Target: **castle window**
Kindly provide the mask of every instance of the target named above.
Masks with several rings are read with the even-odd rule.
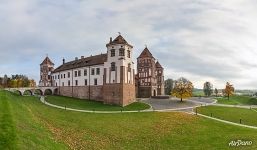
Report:
[[[119,55],[121,56],[125,56],[125,49],[124,48],[120,48],[119,51]]]
[[[94,85],[97,85],[97,79],[95,77],[94,81]]]
[[[64,73],[64,77],[65,79],[65,75]]]
[[[84,76],[87,76],[87,69],[84,69]]]
[[[130,58],[130,50],[127,50],[127,57]]]
[[[87,79],[85,79],[85,86],[87,86],[88,82],[87,84]]]
[[[68,86],[70,86],[70,80],[68,80]]]
[[[100,68],[96,68],[96,74],[99,75],[100,73]]]
[[[61,80],[63,77],[61,73],[61,75]]]
[[[75,77],[77,77],[77,71],[75,71]]]
[[[64,86],[64,82],[62,82],[62,86]]]
[[[95,69],[93,67],[91,70],[91,75],[95,75]]]
[[[114,57],[115,55],[115,49],[111,49],[111,57]]]
[[[68,72],[68,78],[70,78],[70,72]]]
[[[78,86],[78,80],[75,80],[75,85]]]
[[[125,50],[122,48],[120,48],[119,51],[119,56],[125,56]]]
[[[81,76],[81,70],[78,71],[78,76]]]
[[[112,62],[111,65],[111,71],[115,71],[116,69],[115,70],[116,67],[115,62]]]
[[[60,79],[60,75],[58,75],[58,79]]]

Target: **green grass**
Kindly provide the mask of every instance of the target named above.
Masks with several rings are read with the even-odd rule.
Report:
[[[143,110],[148,109],[151,107],[147,104],[138,102],[135,102],[127,106],[123,107],[120,106],[103,104],[102,102],[92,101],[87,100],[83,100],[75,98],[59,96],[47,96],[46,101],[52,104],[54,104],[60,106],[71,108],[86,110],[105,111],[121,111],[121,110],[125,111],[138,110]]]
[[[216,99],[219,100],[216,102],[222,104],[237,105],[257,105],[257,99],[255,98],[254,98],[247,96],[231,96],[229,100],[228,101],[227,97],[220,98]]]
[[[238,147],[241,149],[257,149],[257,137],[256,130],[239,127],[226,124],[184,113],[173,112],[161,113],[154,112],[144,113],[131,113],[109,114],[82,113],[57,109],[43,104],[36,97],[23,97],[11,94],[7,92],[0,91],[0,121],[0,139],[9,139],[0,143],[1,149],[41,149],[45,150],[50,149],[114,149],[138,149],[142,150],[155,149],[176,149],[191,150],[206,149],[210,150],[215,149],[232,149],[227,145],[231,140],[244,139],[253,141],[253,145],[245,147]],[[3,122],[7,122],[10,129],[6,130],[6,125],[2,125]],[[4,118],[3,114],[8,114]]]
[[[201,89],[194,89],[193,92],[193,96],[197,97],[201,96],[201,97],[205,96],[203,90]]]
[[[212,106],[209,106],[205,107],[201,107],[197,109],[199,113],[206,115],[211,116],[211,113],[213,117],[229,121],[237,123],[240,123],[240,119],[242,120],[242,124],[248,125],[255,126],[257,127],[257,112],[254,111],[250,109],[238,108],[228,107]]]

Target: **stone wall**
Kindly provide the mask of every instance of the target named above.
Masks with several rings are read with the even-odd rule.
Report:
[[[151,97],[151,90],[152,92],[151,87],[140,87],[139,85],[138,90],[138,97],[141,98],[147,98]]]
[[[125,106],[134,102],[135,102],[136,98],[135,87],[135,85],[131,84],[124,84],[123,87],[123,102],[122,106]]]
[[[89,89],[89,86],[78,86],[74,87],[70,86],[63,86],[58,88],[58,95],[60,95],[65,96],[78,98],[83,99],[89,99],[99,101],[103,101],[103,86],[90,86],[90,90]],[[89,91],[90,91],[90,97],[89,96]]]
[[[121,102],[122,96],[122,89],[120,85],[121,84],[105,84],[103,87],[103,95],[104,103],[109,104],[123,105],[122,104],[122,100]]]
[[[125,106],[131,103],[135,102],[136,99],[135,94],[135,85],[131,84],[105,84],[103,88],[103,95],[104,103],[109,104],[113,104],[118,105]]]

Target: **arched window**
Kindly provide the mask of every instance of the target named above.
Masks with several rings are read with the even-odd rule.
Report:
[[[122,48],[120,48],[119,51],[119,56],[125,56],[125,50]]]
[[[111,65],[111,71],[115,71],[116,69],[116,67],[115,62],[112,62]]]

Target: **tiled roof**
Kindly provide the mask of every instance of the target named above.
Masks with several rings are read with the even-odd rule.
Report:
[[[48,56],[44,59],[44,60],[40,65],[46,64],[53,65],[55,64],[50,60]]]
[[[142,52],[138,58],[148,58],[146,57],[154,58],[150,51],[149,51],[147,47],[142,51]]]
[[[65,63],[54,70],[53,73],[54,73],[67,70],[79,68],[83,67],[96,65],[103,64],[107,61],[107,54],[99,54],[101,55],[97,55],[84,58],[80,59]]]
[[[159,62],[157,61],[155,65],[157,69],[158,68],[163,68]]]
[[[132,47],[134,47],[132,45],[128,44],[128,42],[120,35],[118,36],[113,40],[109,40],[111,41],[106,45],[108,46],[109,45],[122,44],[126,44]]]

